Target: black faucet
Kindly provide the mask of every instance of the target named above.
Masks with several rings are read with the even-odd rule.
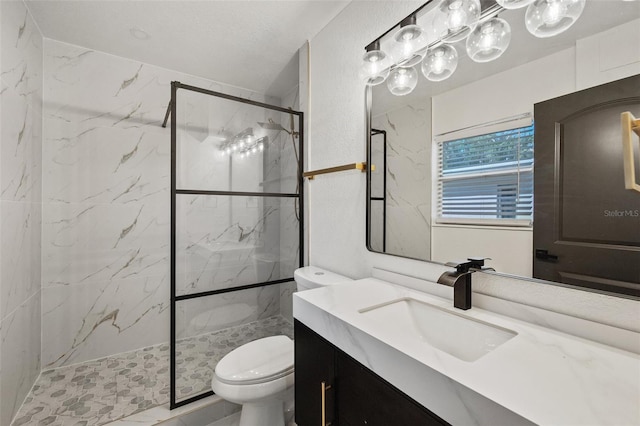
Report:
[[[449,286],[454,287],[454,307],[463,310],[469,310],[472,306],[472,297],[471,274],[477,270],[494,270],[491,268],[484,268],[484,261],[488,258],[468,258],[467,261],[459,262],[447,262],[446,266],[454,267],[456,271],[449,271],[444,273],[438,278],[437,283]]]

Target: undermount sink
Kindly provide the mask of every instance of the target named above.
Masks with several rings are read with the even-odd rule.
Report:
[[[378,329],[411,337],[447,353],[461,360],[469,362],[475,361],[490,352],[517,335],[516,332],[455,313],[439,307],[409,297],[405,297],[362,309],[357,311],[373,322]]]

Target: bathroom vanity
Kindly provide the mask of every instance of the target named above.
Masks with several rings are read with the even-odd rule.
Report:
[[[483,299],[469,311],[454,310],[452,301],[431,294],[373,278],[366,278],[348,283],[294,294],[296,385],[296,422],[301,426],[322,424],[343,425],[433,424],[526,425],[631,425],[640,424],[640,358],[637,354],[608,346],[483,309]]]

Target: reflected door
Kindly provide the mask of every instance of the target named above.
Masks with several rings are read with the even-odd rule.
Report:
[[[540,103],[535,105],[534,232],[534,277],[584,287],[640,296],[640,192],[625,188],[622,136],[621,113],[629,111],[637,117],[640,113],[640,75],[628,78]],[[638,140],[635,136],[635,169],[638,177]]]

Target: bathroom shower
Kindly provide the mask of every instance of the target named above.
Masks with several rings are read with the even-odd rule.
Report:
[[[233,349],[255,339],[272,335],[292,335],[291,319],[281,313],[289,309],[293,272],[302,262],[300,159],[302,113],[286,108],[173,82],[171,108],[172,163],[171,278],[171,408],[178,407],[212,394],[210,383],[216,363]],[[286,300],[281,306],[281,293]]]

